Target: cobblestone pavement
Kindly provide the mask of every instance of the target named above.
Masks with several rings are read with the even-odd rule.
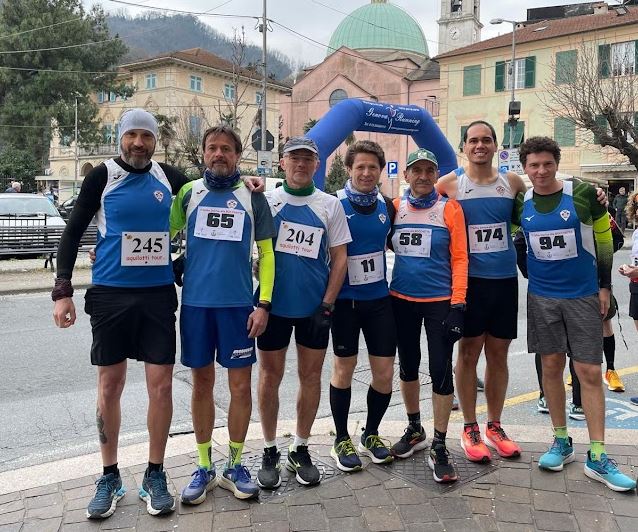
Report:
[[[545,444],[523,443],[524,454],[517,460],[495,460],[490,465],[476,465],[465,462],[457,440],[448,444],[461,473],[460,482],[444,487],[433,482],[423,452],[389,467],[372,465],[363,457],[366,468],[361,472],[347,475],[336,471],[329,455],[331,441],[327,435],[311,439],[311,454],[325,474],[321,486],[305,488],[286,478],[277,492],[263,494],[259,501],[240,501],[218,486],[200,506],[178,506],[174,514],[164,517],[151,517],[136,494],[145,468],[144,464],[121,470],[127,491],[113,516],[103,521],[87,521],[84,510],[92,495],[97,476],[85,477],[0,496],[0,532],[80,532],[96,530],[209,532],[226,530],[271,532],[323,530],[338,531],[502,531],[511,532],[541,530],[564,531],[637,531],[638,527],[638,499],[636,492],[617,493],[585,477],[582,470],[585,446],[577,445],[578,461],[557,473],[541,472],[537,466],[538,456],[547,449]],[[165,465],[171,486],[176,493],[190,480],[195,453],[168,458]],[[634,475],[638,465],[638,446],[610,445],[607,449],[625,472]],[[261,440],[246,443],[245,461],[254,474],[259,464]],[[216,458],[227,451],[224,446],[213,450]]]

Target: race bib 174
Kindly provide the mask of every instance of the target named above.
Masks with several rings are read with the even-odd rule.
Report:
[[[504,221],[503,223],[487,224],[468,225],[468,233],[469,251],[474,254],[485,253],[492,253],[507,250],[509,243],[509,236],[507,230],[507,225]]]

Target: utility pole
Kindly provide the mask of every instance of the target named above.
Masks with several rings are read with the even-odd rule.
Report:
[[[75,154],[75,170],[74,174],[73,195],[77,194],[77,186],[79,166],[79,159],[78,136],[78,98],[79,97],[75,96],[75,128],[74,132]]]
[[[267,0],[263,0],[263,13],[261,27],[260,29],[262,33],[262,60],[263,74],[262,87],[261,110],[261,150],[266,152],[267,146],[267,140],[266,136],[267,126],[267,95],[267,62],[266,58],[267,42],[267,35],[268,23],[266,14],[267,12]]]

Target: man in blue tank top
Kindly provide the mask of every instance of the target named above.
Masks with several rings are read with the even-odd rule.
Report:
[[[265,332],[258,338],[259,366],[258,404],[265,443],[261,469],[258,473],[258,483],[262,488],[275,489],[281,484],[280,469],[280,454],[276,445],[276,434],[279,403],[279,387],[283,376],[286,354],[293,329],[297,346],[299,383],[296,434],[288,452],[286,468],[294,473],[298,482],[303,485],[313,485],[321,482],[320,472],[312,462],[308,449],[308,440],[319,404],[321,388],[321,372],[329,339],[329,332],[334,304],[346,274],[347,253],[346,246],[352,240],[343,208],[339,199],[315,188],[313,176],[319,166],[318,149],[314,141],[304,137],[293,137],[285,143],[281,164],[287,176],[282,186],[266,194],[274,218],[277,236],[274,240],[275,262],[276,269],[271,312]]]
[[[386,279],[387,271],[385,253],[395,212],[392,200],[380,194],[378,184],[385,161],[384,152],[376,142],[363,140],[350,145],[345,156],[345,164],[350,178],[343,189],[336,193],[343,206],[353,240],[347,246],[347,274],[335,304],[332,324],[333,368],[330,386],[330,403],[337,436],[330,453],[341,471],[361,471],[362,464],[350,437],[347,426],[351,397],[351,386],[359,349],[359,335],[363,332],[368,353],[372,378],[367,394],[367,417],[358,447],[359,452],[368,456],[377,464],[390,463],[394,458],[378,434],[379,425],[390,403],[396,343],[392,304]]]
[[[561,153],[557,143],[546,137],[531,137],[520,146],[520,159],[533,187],[517,203],[514,220],[523,230],[527,247],[528,299],[528,351],[542,356],[543,386],[554,431],[554,441],[549,451],[539,458],[539,468],[560,472],[565,464],[575,460],[572,440],[567,433],[563,376],[568,350],[582,387],[582,400],[591,444],[584,467],[585,475],[606,485],[614,491],[634,490],[637,484],[618,469],[616,463],[608,458],[604,447],[605,409],[601,372],[602,354],[602,320],[609,310],[613,246],[608,214],[605,208],[597,202],[595,189],[589,184],[578,181],[559,181],[556,177]]]

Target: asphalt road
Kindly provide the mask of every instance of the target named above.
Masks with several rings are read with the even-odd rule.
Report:
[[[0,358],[2,365],[0,390],[0,472],[92,452],[98,451],[94,414],[96,372],[89,362],[90,332],[88,318],[80,309],[77,324],[66,331],[54,327],[51,316],[52,306],[48,292],[20,295],[0,296]],[[614,283],[620,307],[620,320],[614,318],[617,341],[616,367],[629,373],[623,377],[628,391],[623,394],[607,393],[607,421],[609,427],[638,429],[638,409],[628,402],[630,395],[638,395],[638,360],[635,355],[638,335],[627,313],[629,296],[626,280],[614,273]],[[526,327],[525,299],[527,282],[520,280],[519,338],[513,342],[510,352],[510,384],[508,392],[509,404],[503,417],[504,422],[520,425],[538,425],[548,433],[550,420],[536,412],[536,382],[533,357],[527,353],[525,341]],[[122,404],[123,420],[120,440],[123,445],[146,441],[146,392],[142,365],[131,360]],[[190,431],[190,371],[178,363],[175,367],[173,433]],[[296,353],[291,349],[281,394],[281,419],[295,419]],[[363,426],[366,396],[368,377],[366,356],[361,356],[353,387],[351,419],[359,417]],[[218,368],[215,396],[218,407],[216,425],[225,425],[229,397],[224,369]],[[323,374],[323,392],[318,417],[329,417],[328,386],[332,355],[329,350]],[[406,417],[398,391],[393,397],[386,419],[401,420]],[[422,418],[431,419],[430,388],[426,383],[422,388]],[[623,249],[615,255],[615,266],[629,261],[629,250]],[[84,292],[78,291],[75,298],[78,308],[82,306]],[[630,349],[625,348],[619,333],[620,324]],[[427,383],[427,361],[422,362],[423,381]],[[253,421],[259,421],[253,393]],[[479,412],[485,397],[479,393]],[[365,355],[365,347],[361,339],[361,354]],[[256,382],[257,368],[252,379]]]

